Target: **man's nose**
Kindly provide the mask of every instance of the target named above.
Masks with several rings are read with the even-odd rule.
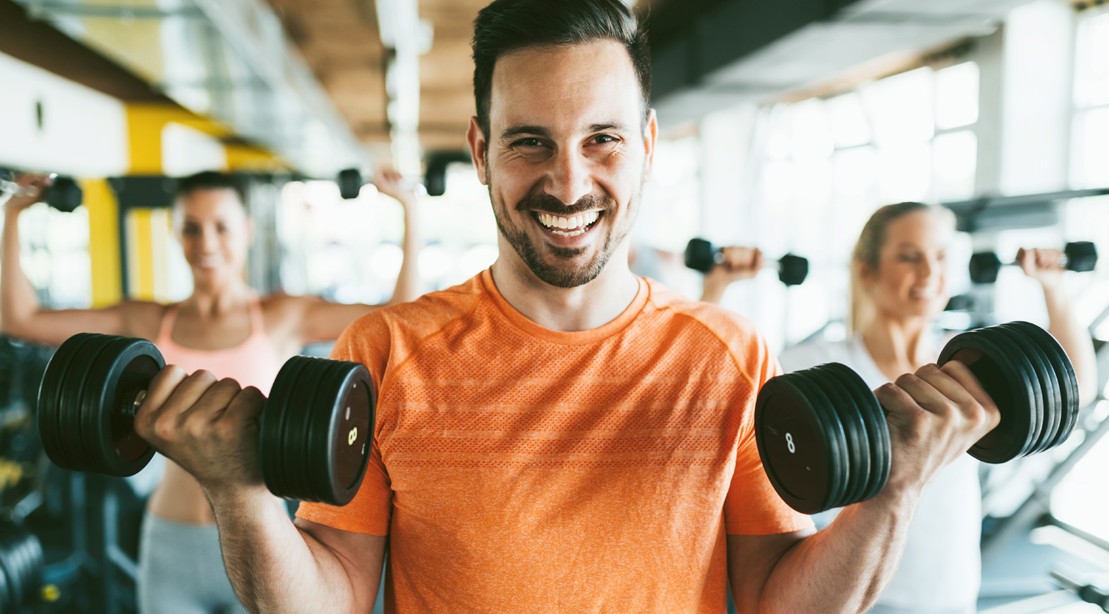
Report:
[[[552,161],[548,173],[545,189],[546,193],[558,199],[566,205],[572,205],[593,191],[593,182],[589,161],[581,155],[579,151],[562,148]]]

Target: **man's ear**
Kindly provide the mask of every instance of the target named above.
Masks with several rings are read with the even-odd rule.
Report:
[[[480,181],[483,185],[487,184],[486,180],[487,174],[487,154],[488,150],[486,138],[477,120],[476,116],[471,116],[467,132],[467,139],[470,149],[471,156]]]
[[[653,160],[657,138],[658,127],[656,111],[653,108],[648,110],[648,114],[644,133],[645,161],[645,176],[649,176],[653,165]]]

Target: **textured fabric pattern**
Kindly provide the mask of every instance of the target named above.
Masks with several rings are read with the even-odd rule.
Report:
[[[511,308],[498,293],[488,270],[465,284],[360,318],[337,342],[333,357],[366,363],[380,392],[372,459],[359,494],[345,508],[302,504],[298,516],[349,531],[390,536],[390,570],[385,587],[386,611],[557,611],[724,612],[726,588],[725,534],[775,534],[808,528],[809,521],[782,504],[765,477],[754,440],[752,422],[755,392],[777,368],[764,343],[747,323],[717,307],[690,302],[644,279],[632,304],[618,318],[595,330],[567,333],[543,329]]]

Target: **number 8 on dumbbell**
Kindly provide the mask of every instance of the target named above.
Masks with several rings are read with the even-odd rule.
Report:
[[[259,420],[259,460],[265,483],[272,493],[287,498],[341,505],[348,502],[359,488],[368,457],[374,416],[375,393],[367,369],[356,363],[297,356],[288,360],[277,375]],[[134,432],[134,416],[154,376],[166,365],[155,345],[140,339],[83,333],[65,340],[46,367],[39,391],[38,416],[40,435],[46,455],[62,468],[121,476],[133,475],[147,465],[155,451]]]

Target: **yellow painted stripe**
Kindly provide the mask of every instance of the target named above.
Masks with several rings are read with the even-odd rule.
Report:
[[[254,171],[271,172],[285,170],[292,168],[279,157],[261,148],[237,143],[224,145],[225,154],[229,171]]]
[[[128,211],[127,220],[128,233],[130,240],[129,244],[130,282],[133,297],[140,300],[155,300],[154,284],[153,245],[151,226],[152,222],[151,209],[134,209]]]
[[[122,298],[122,286],[120,276],[120,267],[121,259],[119,247],[118,206],[114,193],[105,179],[88,179],[79,181],[84,193],[84,204],[88,213],[89,243],[89,251],[91,270],[91,306],[95,308],[117,304]]]

